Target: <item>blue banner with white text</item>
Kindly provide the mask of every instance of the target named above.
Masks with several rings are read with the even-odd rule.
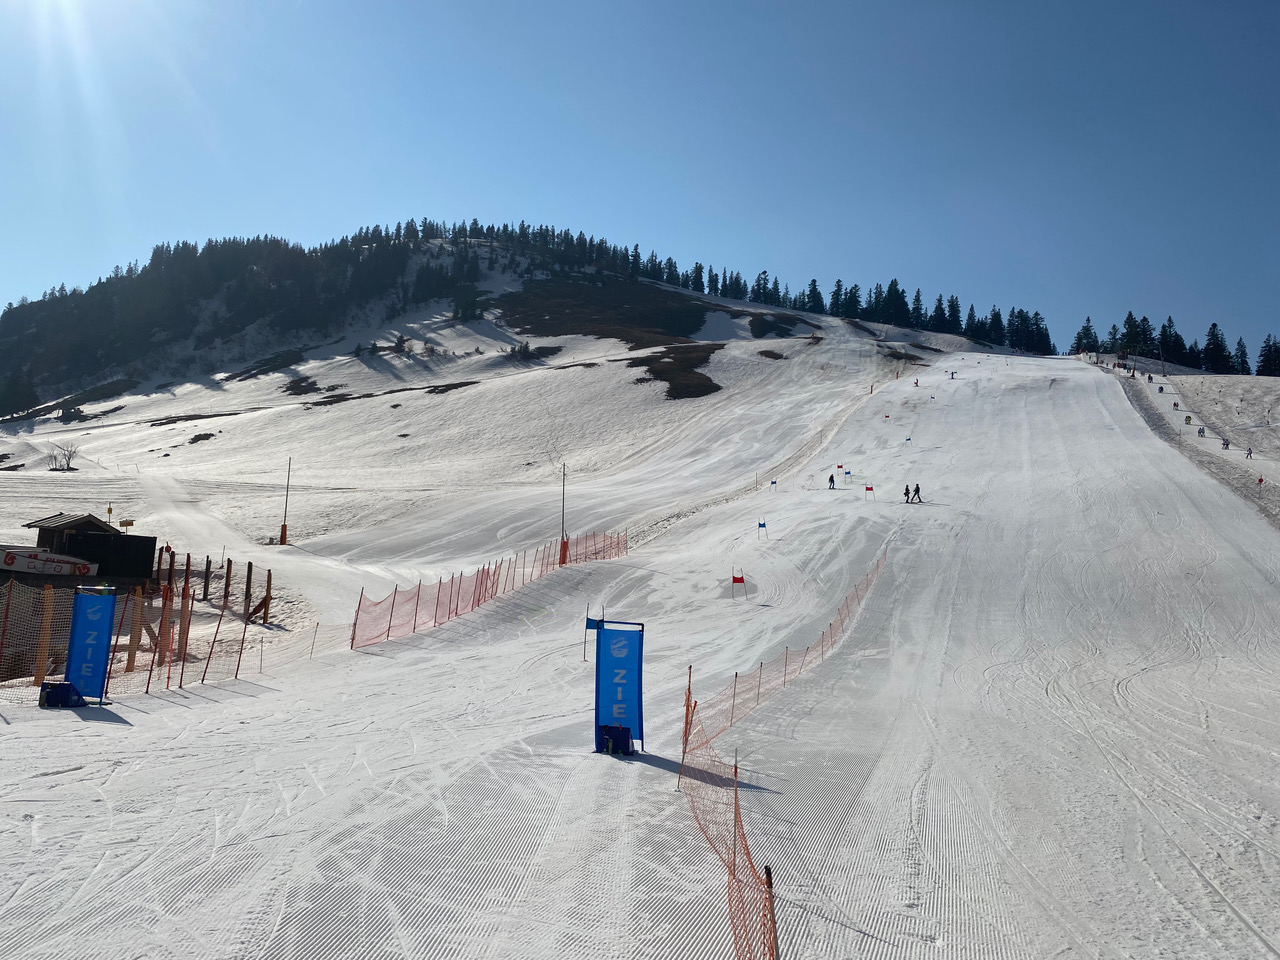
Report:
[[[113,588],[77,588],[73,603],[70,637],[66,666],[65,678],[82,698],[102,698],[106,682],[116,598]]]
[[[625,728],[631,740],[643,742],[642,669],[644,624],[602,621],[597,636],[596,703],[596,751],[608,749],[603,745],[608,728]]]

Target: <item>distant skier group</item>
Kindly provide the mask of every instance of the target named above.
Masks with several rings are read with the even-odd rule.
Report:
[[[904,502],[909,503],[917,502],[922,503],[919,484],[916,484],[913,491],[909,483],[904,488]]]

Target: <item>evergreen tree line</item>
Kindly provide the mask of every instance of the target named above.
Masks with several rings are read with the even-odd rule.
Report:
[[[483,268],[517,271],[530,278],[537,271],[592,271],[661,282],[696,292],[779,307],[958,334],[1035,353],[1056,353],[1040,313],[1011,309],[1006,316],[996,307],[980,319],[971,305],[963,318],[958,297],[939,298],[926,315],[918,289],[910,307],[896,279],[867,290],[837,281],[828,300],[813,279],[797,294],[762,270],[749,285],[740,272],[696,263],[689,270],[653,251],[643,258],[638,243],[628,247],[552,225],[447,223],[424,218],[362,228],[349,236],[310,248],[271,235],[157,245],[145,265],[134,261],[83,289],[51,288],[38,299],[6,304],[0,318],[0,416],[35,406],[37,390],[98,377],[112,367],[125,367],[170,344],[192,339],[196,350],[216,348],[260,321],[281,334],[307,330],[327,335],[342,328],[353,311],[383,300],[389,317],[432,299],[453,298],[455,318],[469,321],[479,312],[476,284]],[[421,259],[411,276],[408,268],[415,258]]]
[[[1100,338],[1088,316],[1073,340],[1069,353],[1112,353],[1156,359],[1212,373],[1250,375],[1254,373],[1248,349],[1242,337],[1238,338],[1234,350],[1229,347],[1226,337],[1215,321],[1206,332],[1203,347],[1196,338],[1188,346],[1170,315],[1157,332],[1147,317],[1136,318],[1130,310],[1121,325],[1112,324],[1105,336]],[[1280,342],[1269,333],[1264,339],[1257,358],[1257,376],[1280,376]]]

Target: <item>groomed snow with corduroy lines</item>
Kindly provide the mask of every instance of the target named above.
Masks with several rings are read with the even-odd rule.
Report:
[[[548,363],[518,366],[495,354],[502,326],[453,327],[422,313],[404,331],[482,353],[445,361],[323,353],[287,373],[144,390],[85,410],[123,409],[87,423],[10,427],[0,442],[29,468],[0,475],[0,540],[30,541],[22,523],[60,511],[127,517],[181,552],[227,554],[274,570],[282,645],[349,623],[362,587],[373,598],[548,541],[560,532],[560,463],[567,462],[569,532],[629,530],[629,557],[566,568],[430,632],[356,652],[323,642],[315,657],[259,676],[66,712],[0,703],[0,956],[7,958],[724,958],[732,955],[723,870],[677,789],[687,669],[695,695],[709,695],[782,651],[811,645],[887,545],[889,560],[835,654],[719,738],[717,751],[739,757],[744,825],[755,863],[773,867],[782,958],[1254,958],[1280,955],[1280,534],[1248,499],[1270,495],[1216,477],[1164,437],[1178,426],[1152,383],[1146,420],[1114,374],[1078,360],[910,349],[927,362],[907,367],[860,330],[820,317],[822,341],[733,339],[706,369],[725,389],[701,400],[666,401],[662,383],[636,383],[617,342],[570,337]],[[626,758],[592,754],[592,664],[581,653],[587,604],[596,615],[645,623],[646,753]],[[279,388],[299,374],[356,394],[461,379],[480,382],[441,394],[407,391],[315,408]],[[51,474],[31,464],[45,447],[71,439],[81,447],[77,474]],[[1274,468],[1260,441],[1252,464],[1200,440],[1226,477]],[[287,457],[293,457],[287,548],[265,543],[280,528]],[[732,569],[745,570],[750,599],[730,598]],[[924,504],[903,503],[906,484],[920,484]]]

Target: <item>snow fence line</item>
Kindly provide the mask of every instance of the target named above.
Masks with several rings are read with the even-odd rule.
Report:
[[[782,693],[803,674],[820,666],[841,640],[845,627],[860,607],[887,562],[887,545],[873,567],[843,600],[833,620],[814,644],[793,654],[789,650],[747,674],[736,673],[730,685],[702,702],[692,698],[692,665],[686,695],[681,766],[678,781],[695,821],[728,872],[728,905],[736,958],[740,960],[776,960],[778,953],[777,928],[770,866],[766,865],[762,874],[753,863],[743,825],[738,794],[738,766],[721,758],[714,746],[714,740],[765,702]]]
[[[435,587],[420,582],[413,588],[394,588],[392,594],[377,601],[366,598],[362,590],[350,636],[350,649],[357,649],[431,629],[469,612],[499,596],[508,594],[564,565],[622,557],[628,554],[628,535],[626,531],[616,534],[592,533],[550,542],[535,550],[531,562],[527,551],[480,567],[472,573],[452,575],[447,583],[441,577]]]
[[[215,571],[207,557],[203,575],[193,571],[189,554],[182,574],[176,572],[176,556],[172,551],[166,578],[162,560],[157,566],[158,587],[146,592],[140,587],[118,596],[104,697],[174,689],[239,677],[247,648],[259,650],[254,658],[260,669],[264,666],[272,580],[268,571],[265,590],[257,606],[251,605],[252,564],[245,565],[238,589],[233,589],[232,562],[228,559]],[[42,682],[65,673],[75,589],[49,586],[31,586],[12,580],[0,590],[0,701],[37,704]],[[251,623],[261,613],[263,625]]]

